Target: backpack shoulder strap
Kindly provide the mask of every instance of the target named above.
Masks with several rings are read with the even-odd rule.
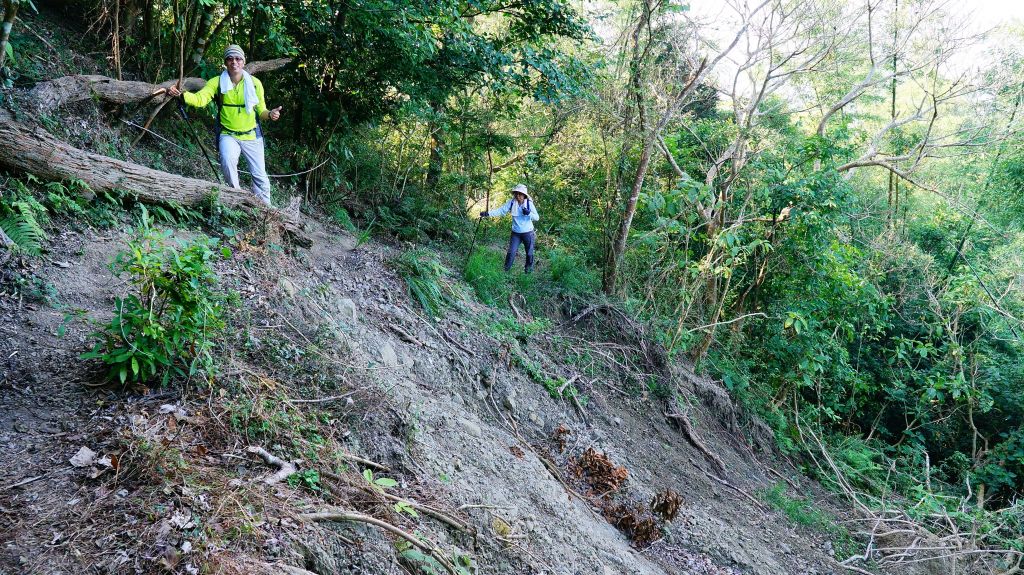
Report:
[[[218,85],[218,87],[215,93],[215,101],[217,110],[216,123],[216,132],[219,136],[222,130],[221,116],[221,112],[223,105],[223,95]]]

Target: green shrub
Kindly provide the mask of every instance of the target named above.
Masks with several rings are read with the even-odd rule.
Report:
[[[342,206],[338,205],[333,208],[331,213],[334,221],[344,229],[350,232],[356,232],[357,229],[350,216],[349,212]]]
[[[41,303],[53,307],[57,307],[61,304],[58,299],[59,294],[54,284],[33,273],[17,271],[12,267],[5,270],[0,270],[0,289],[13,291],[11,295],[17,298],[23,298],[28,301]]]
[[[440,263],[435,254],[426,249],[413,249],[402,254],[396,262],[399,273],[405,281],[410,294],[424,309],[432,317],[438,317],[442,309],[458,299],[458,295],[443,277],[447,274],[447,269]]]
[[[486,247],[474,251],[469,258],[463,274],[464,279],[473,289],[478,299],[485,304],[492,305],[507,301],[512,289],[507,280],[507,274],[503,269],[504,253]]]
[[[122,382],[145,382],[160,376],[164,385],[173,376],[191,376],[200,371],[211,373],[215,365],[212,354],[213,338],[224,328],[223,309],[226,298],[215,289],[216,279],[210,265],[215,256],[216,239],[204,238],[172,245],[170,232],[153,230],[148,212],[143,210],[142,223],[135,237],[129,241],[127,250],[118,254],[111,267],[118,276],[128,275],[131,293],[116,299],[113,319],[92,335],[97,340],[91,352],[82,355],[83,359],[99,359],[108,366],[110,379]],[[227,248],[222,248],[220,254],[229,255]]]
[[[527,309],[532,313],[545,313],[545,306],[566,297],[585,297],[596,293],[600,284],[598,276],[580,257],[557,248],[537,255],[537,264],[532,274],[522,273],[522,264],[525,254],[521,251],[517,260],[517,266],[509,272],[504,271],[505,252],[489,247],[483,247],[474,251],[467,261],[463,276],[481,302],[494,306],[505,306],[513,292],[522,296]]]
[[[547,263],[551,281],[560,293],[564,295],[581,296],[590,295],[596,293],[600,286],[600,278],[595,270],[587,266],[585,261],[581,257],[557,248],[553,248],[546,253]]]

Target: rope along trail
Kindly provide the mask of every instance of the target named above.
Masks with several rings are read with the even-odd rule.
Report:
[[[198,156],[196,152],[190,150],[150,129],[127,120],[121,119],[121,122],[144,131],[165,142],[181,150],[187,154]],[[286,178],[305,174],[316,170],[325,165],[331,159],[327,158],[319,164],[309,169],[298,172],[287,174],[268,174],[268,178]],[[251,172],[239,169],[240,172],[251,176]]]

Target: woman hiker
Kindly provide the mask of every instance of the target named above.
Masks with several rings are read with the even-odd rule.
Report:
[[[211,78],[204,87],[197,92],[182,92],[175,86],[169,87],[167,93],[172,97],[182,96],[187,105],[199,108],[205,107],[212,100],[216,100],[218,107],[218,145],[222,171],[229,186],[240,189],[238,170],[239,155],[244,155],[253,179],[253,193],[267,205],[271,205],[270,185],[265,166],[263,134],[259,119],[269,119],[275,121],[279,119],[281,106],[269,111],[266,107],[262,83],[243,69],[246,55],[238,45],[229,45],[224,54],[225,70],[217,77]]]
[[[512,190],[513,198],[506,203],[500,208],[491,212],[481,212],[481,217],[496,217],[511,213],[512,219],[512,227],[509,248],[506,256],[504,268],[507,273],[513,266],[520,243],[524,244],[526,253],[525,268],[526,273],[531,273],[534,265],[534,252],[536,235],[533,222],[539,220],[539,215],[525,185],[517,184]]]

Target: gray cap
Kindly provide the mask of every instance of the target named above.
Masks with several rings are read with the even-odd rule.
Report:
[[[224,54],[224,59],[231,57],[239,57],[245,60],[245,55],[243,49],[238,45],[233,44],[226,47]]]
[[[529,197],[529,193],[528,193],[526,185],[520,183],[514,186],[511,191],[514,193],[521,193]]]

